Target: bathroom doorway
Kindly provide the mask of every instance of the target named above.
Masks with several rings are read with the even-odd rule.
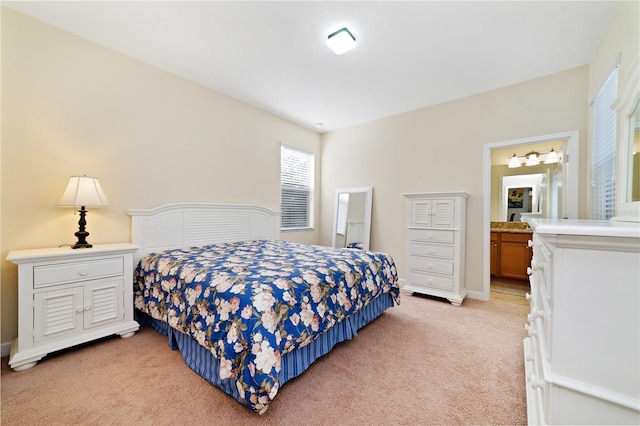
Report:
[[[549,194],[548,204],[554,206],[557,212],[555,217],[572,218],[578,218],[579,146],[579,134],[577,130],[507,141],[485,144],[483,160],[484,176],[483,229],[483,263],[484,267],[482,300],[490,300],[490,227],[492,219],[492,204],[496,203],[492,193],[501,189],[496,189],[496,178],[492,174],[492,156],[506,149],[511,150],[516,157],[525,156],[542,144],[554,141],[561,141],[562,151],[559,162],[559,172],[554,176],[548,176]]]

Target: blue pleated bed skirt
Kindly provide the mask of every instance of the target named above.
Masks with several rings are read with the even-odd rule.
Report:
[[[383,292],[358,312],[338,323],[322,334],[309,344],[284,355],[281,360],[281,368],[279,379],[280,386],[304,372],[315,360],[328,353],[337,344],[356,336],[358,330],[382,314],[387,309],[394,306],[393,296]],[[208,349],[203,347],[190,337],[173,329],[163,322],[152,318],[141,312],[137,311],[138,320],[142,326],[150,326],[160,333],[167,336],[170,348],[174,350],[179,349],[187,365],[209,382],[235,398],[240,403],[244,403],[237,389],[235,378],[219,379],[219,362]]]

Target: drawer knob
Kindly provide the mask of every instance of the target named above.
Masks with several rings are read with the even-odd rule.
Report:
[[[429,234],[427,238],[429,239],[433,239],[434,237],[434,235],[433,234]]]
[[[83,269],[79,271],[79,275],[82,276],[86,276],[88,275],[88,271],[85,269]]]
[[[525,326],[524,327],[530,337],[536,336],[537,334],[534,327],[533,326],[529,324],[525,324]]]
[[[84,307],[84,310],[87,311],[91,310],[91,306],[89,305],[88,305]]]
[[[544,268],[544,264],[543,263],[536,260],[537,259],[532,259],[531,264],[531,268],[532,266],[533,270],[540,270]]]
[[[532,240],[528,240],[527,242],[527,246],[530,248],[533,247],[533,242]]]
[[[526,300],[530,300],[531,298],[531,294],[527,292],[525,295]]]
[[[527,315],[527,318],[529,322],[532,322],[539,318],[543,318],[544,317],[544,313],[542,310],[534,309],[536,308],[532,309],[531,313]]]
[[[540,388],[542,388],[544,383],[544,381],[538,379],[536,375],[534,374],[531,375],[531,376],[527,378],[530,382],[533,389]]]
[[[432,268],[433,270],[433,264],[428,264],[427,267],[427,269],[431,270]]]
[[[432,254],[434,253],[434,249],[432,248],[431,247],[428,251],[428,254]]]
[[[81,313],[83,311],[83,307],[79,306],[81,307],[77,307],[76,310],[76,312]]]
[[[531,267],[527,267],[527,273],[528,275],[532,275],[533,271]]]
[[[430,286],[431,285],[433,284],[433,280],[432,279],[428,279],[427,282]]]

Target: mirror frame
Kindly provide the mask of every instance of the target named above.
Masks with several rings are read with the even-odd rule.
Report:
[[[371,222],[372,200],[373,187],[360,187],[358,188],[351,188],[337,189],[335,194],[334,213],[334,217],[332,231],[332,241],[331,246],[336,247],[336,231],[338,223],[338,202],[340,194],[349,193],[347,194],[360,193],[365,193],[365,211],[363,235],[363,250],[369,250],[370,238]]]
[[[616,160],[616,166],[618,170],[616,185],[616,215],[610,220],[617,221],[640,222],[640,201],[631,201],[628,199],[630,190],[629,163],[629,158],[633,155],[632,146],[630,139],[633,135],[630,129],[630,119],[640,99],[639,57],[636,57],[628,72],[627,76],[623,84],[620,88],[618,96],[611,106],[615,110],[617,115],[618,135]]]

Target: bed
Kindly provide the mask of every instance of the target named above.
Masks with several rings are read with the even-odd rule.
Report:
[[[138,320],[166,335],[171,348],[179,350],[188,366],[208,381],[257,413],[264,413],[282,385],[303,372],[317,359],[330,351],[337,343],[354,337],[359,329],[399,302],[400,294],[395,264],[389,255],[377,252],[306,245],[279,240],[279,215],[264,208],[253,206],[200,203],[178,203],[147,209],[131,210],[133,243],[142,247],[135,255],[134,301]]]

